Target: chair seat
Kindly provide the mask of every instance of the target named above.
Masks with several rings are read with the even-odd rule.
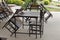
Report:
[[[39,26],[42,24],[38,23],[37,24],[37,25],[35,24],[37,23],[30,23],[30,25],[35,26]]]
[[[38,25],[36,25],[36,21],[32,20],[31,19],[30,25],[34,26],[40,26],[41,25],[38,19],[37,24]]]

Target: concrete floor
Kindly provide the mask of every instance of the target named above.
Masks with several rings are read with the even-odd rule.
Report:
[[[53,16],[53,18],[50,18],[47,23],[45,23],[44,29],[44,33],[41,39],[38,35],[38,37],[39,38],[35,39],[35,35],[32,35],[30,38],[28,34],[17,34],[17,35],[16,39],[14,36],[10,37],[10,33],[11,34],[8,30],[4,28],[5,29],[0,30],[0,37],[4,37],[8,39],[6,40],[60,40],[60,12],[52,12]],[[28,27],[26,26],[23,30],[22,28],[17,31],[21,32],[28,32]]]

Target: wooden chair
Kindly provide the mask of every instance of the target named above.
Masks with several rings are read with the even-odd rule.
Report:
[[[44,25],[44,21],[43,23],[44,19],[44,14],[42,10],[40,10],[40,15],[39,19],[37,23],[37,24],[36,26],[36,21],[34,22],[30,20],[29,23],[29,36],[32,34],[35,34],[37,39],[37,35],[39,34],[41,39],[43,32],[43,27],[45,27],[41,25]],[[34,33],[34,32],[35,32],[36,33]]]
[[[22,26],[18,26],[16,22],[14,21],[16,21],[13,17],[8,23],[9,26],[4,27],[12,34],[10,35],[11,37],[14,33],[16,38],[16,31]],[[15,20],[12,20],[13,19]]]
[[[43,4],[40,4],[40,17],[39,17],[39,20],[36,26],[36,21],[35,22],[33,22],[34,20],[32,21],[32,20],[29,21],[29,37],[31,34],[35,34],[36,35],[36,39],[38,34],[40,35],[40,39],[42,37],[42,34],[43,34],[43,29],[44,29],[44,22],[48,20],[53,15],[43,6]],[[46,13],[49,15],[45,19],[44,16]],[[46,20],[44,21],[44,20]],[[36,32],[34,33],[34,32]],[[48,13],[47,13],[48,12]],[[38,33],[39,32],[39,33]]]
[[[19,28],[20,27],[22,26],[20,25],[18,25],[19,23],[17,25],[16,18],[13,16],[7,23],[3,28],[5,27],[11,34],[11,37],[14,33],[16,38],[16,32]],[[4,2],[3,3],[3,8],[5,9],[4,12],[8,14],[8,16],[14,13],[13,12],[10,8],[11,7],[7,7],[9,6]],[[15,14],[18,14],[19,11],[22,11],[20,10],[16,10]],[[9,26],[8,27],[8,25],[9,25]]]
[[[9,12],[12,12],[8,7],[6,3],[2,1],[0,4],[0,19],[3,19],[9,16],[9,14],[12,14]]]
[[[53,16],[50,12],[50,11],[45,8],[43,4],[40,4],[40,5],[44,10],[43,9],[45,15],[47,12],[48,16],[46,17],[45,18],[45,22],[47,22],[47,21],[50,17],[54,17]]]

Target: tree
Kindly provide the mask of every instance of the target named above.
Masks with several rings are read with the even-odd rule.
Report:
[[[31,1],[35,4],[37,0],[33,0]]]
[[[44,0],[39,0],[42,1]]]
[[[51,2],[53,0],[48,0]]]

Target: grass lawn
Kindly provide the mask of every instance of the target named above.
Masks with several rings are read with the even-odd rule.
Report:
[[[54,8],[50,8],[46,7],[48,11],[49,10],[51,12],[60,12],[60,9]],[[32,9],[32,11],[37,12],[37,9]],[[38,11],[39,11],[39,10],[38,9]]]
[[[55,5],[60,4],[60,2],[53,1],[53,2]]]
[[[60,9],[54,8],[45,7],[50,11],[56,12],[60,12]],[[58,6],[56,5],[60,4],[60,2],[56,2],[54,1],[49,4],[50,5]],[[43,2],[38,1],[37,0],[38,4],[43,3]]]
[[[46,8],[50,11],[56,12],[60,12],[60,9],[54,8],[48,8],[48,7]]]

